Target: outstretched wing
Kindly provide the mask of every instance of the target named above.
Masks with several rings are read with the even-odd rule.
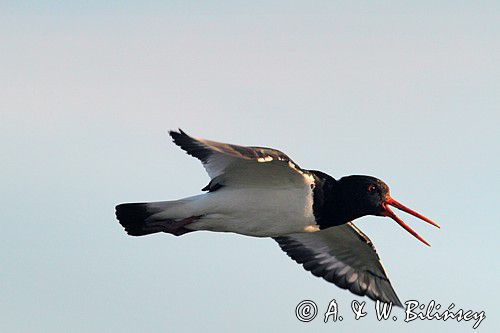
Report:
[[[295,261],[316,276],[321,277],[341,288],[350,290],[354,294],[361,296],[365,295],[374,300],[379,300],[383,302],[391,302],[395,305],[402,307],[401,302],[397,296],[390,282],[374,247],[368,237],[364,234],[353,224],[349,223],[325,229],[317,232],[294,234],[275,238],[282,250]]]
[[[266,184],[270,186],[274,184],[286,184],[287,181],[291,182],[304,181],[304,176],[310,175],[297,165],[285,154],[278,150],[261,147],[248,147],[229,144],[191,137],[179,129],[179,131],[169,131],[169,133],[175,143],[190,155],[199,159],[202,163],[209,175],[213,180],[209,186],[216,187],[217,185],[240,184],[248,185],[253,184]]]

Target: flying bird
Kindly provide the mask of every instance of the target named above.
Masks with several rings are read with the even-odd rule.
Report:
[[[248,147],[228,144],[192,137],[180,130],[168,132],[175,143],[188,154],[200,160],[212,180],[201,190],[207,193],[172,201],[137,203],[126,203],[116,206],[116,217],[129,235],[140,236],[161,232],[169,233],[178,236],[200,230],[220,232],[231,232],[248,236],[273,238],[287,255],[314,275],[356,294],[403,307],[392,286],[370,239],[351,222],[365,215],[386,216],[391,218],[424,244],[430,245],[394,213],[390,206],[408,213],[439,228],[436,223],[391,198],[388,186],[382,181],[374,177],[361,175],[346,176],[337,180],[325,173],[319,171],[302,169],[286,155],[279,150],[261,147]]]

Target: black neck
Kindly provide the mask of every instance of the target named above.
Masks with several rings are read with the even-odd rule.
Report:
[[[347,198],[343,193],[342,185],[332,177],[320,171],[310,170],[310,172],[315,176],[315,186],[313,190],[314,199],[313,212],[317,223],[321,229],[344,224],[362,216],[366,215],[366,213],[353,206],[353,202],[352,198]]]

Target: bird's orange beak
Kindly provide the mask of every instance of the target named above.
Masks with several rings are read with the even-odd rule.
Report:
[[[394,220],[407,231],[415,237],[426,245],[430,246],[431,245],[427,242],[397,216],[388,206],[388,204],[398,209],[408,213],[438,228],[440,228],[440,226],[431,220],[424,216],[418,213],[398,202],[389,196],[381,203],[384,210],[382,213],[383,216],[388,216]]]

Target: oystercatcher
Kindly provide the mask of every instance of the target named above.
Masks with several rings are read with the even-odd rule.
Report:
[[[178,236],[198,230],[229,232],[258,237],[272,237],[291,258],[313,274],[352,292],[357,295],[365,295],[372,299],[402,306],[389,280],[370,239],[351,222],[364,215],[388,216],[425,244],[430,245],[393,213],[389,205],[402,210],[438,227],[436,223],[403,205],[392,198],[387,185],[377,178],[359,175],[347,176],[337,180],[320,171],[302,169],[282,152],[271,148],[238,146],[192,137],[180,130],[168,132],[175,143],[192,156],[200,159],[212,180],[201,190],[207,193],[178,200],[144,203],[126,203],[116,206],[116,217],[129,235],[138,236],[164,232]]]

